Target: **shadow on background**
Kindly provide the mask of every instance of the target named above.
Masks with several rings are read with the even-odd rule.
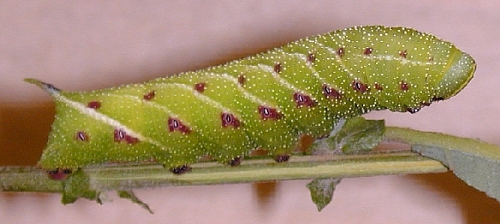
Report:
[[[280,182],[273,181],[271,182],[257,182],[252,184],[252,186],[254,193],[253,195],[257,198],[257,202],[262,210],[267,210],[268,208],[269,207],[274,205],[276,195],[278,191],[278,186]]]
[[[407,177],[416,181],[423,185],[426,185],[430,188],[446,195],[455,201],[461,210],[466,223],[500,223],[500,202],[490,197],[484,193],[469,186],[464,182],[458,178],[451,172],[446,173],[432,174],[407,175]]]
[[[23,166],[27,165],[32,166],[36,164],[46,144],[49,131],[54,118],[55,111],[53,102],[46,103],[20,104],[5,104],[0,105],[0,165],[4,166],[8,165]]]
[[[0,106],[0,166],[32,166],[36,164],[46,143],[52,121],[53,123],[55,111],[53,102],[29,104],[4,104]],[[483,193],[471,187],[456,177],[450,172],[446,173],[438,174],[407,175],[407,177],[451,197],[460,206],[467,223],[500,223],[500,203],[494,199],[490,198]],[[259,204],[264,208],[272,206],[272,202],[278,190],[276,181],[267,183],[257,183],[253,185]],[[11,197],[17,197],[14,193]]]

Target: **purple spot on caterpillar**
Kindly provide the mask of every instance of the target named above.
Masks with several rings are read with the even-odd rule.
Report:
[[[373,48],[368,47],[367,49],[366,47],[363,53],[364,55],[368,55],[372,54],[373,50]]]
[[[235,118],[233,114],[227,113],[221,113],[222,128],[223,127],[233,126],[234,128],[238,128],[240,125],[240,121],[236,118]]]
[[[337,55],[341,58],[343,58],[344,54],[344,47],[343,49],[342,47],[338,49],[336,53],[337,53]]]
[[[181,166],[175,167],[170,169],[171,172],[178,175],[186,173],[191,171],[193,169],[187,165],[183,165]]]
[[[153,90],[143,96],[144,99],[149,101],[150,100],[154,98],[155,96],[155,91]]]
[[[101,107],[101,103],[97,101],[92,101],[88,103],[87,106],[89,108],[95,109],[99,109]]]
[[[139,139],[136,138],[126,134],[126,132],[120,129],[115,129],[114,134],[114,141],[116,142],[120,142],[124,140],[126,143],[131,144],[135,144],[139,142]]]
[[[114,132],[114,140],[115,142],[119,142],[126,138],[126,132],[120,129],[115,129]]]
[[[330,87],[326,84],[323,84],[322,86],[322,90],[324,95],[326,98],[341,99],[342,97],[342,95],[335,89]]]
[[[402,91],[406,91],[409,90],[410,86],[404,81],[401,81],[400,84],[400,88]]]
[[[356,91],[362,93],[366,92],[368,90],[368,86],[360,81],[358,80],[354,80],[352,83],[352,88]]]
[[[76,139],[80,141],[84,141],[82,142],[88,141],[88,136],[85,132],[81,131],[78,131],[75,136],[75,140]]]
[[[246,78],[244,74],[240,74],[238,77],[238,83],[243,86],[245,84],[246,80]]]
[[[175,118],[169,117],[168,119],[168,123],[169,131],[171,132],[178,131],[185,134],[189,134],[191,132],[189,128],[183,124],[180,120]]]
[[[279,63],[275,63],[273,70],[274,68],[274,72],[279,73],[281,72],[281,64]]]
[[[233,167],[238,166],[241,164],[241,159],[242,161],[241,157],[237,156],[239,157],[236,157],[232,159],[228,162],[229,165]]]
[[[289,160],[290,156],[291,155],[283,154],[278,154],[280,155],[276,155],[274,158],[275,161],[279,163],[283,162],[287,162]]]
[[[383,90],[383,88],[379,83],[375,83],[374,86],[375,89],[378,90]]]
[[[195,90],[200,93],[203,93],[206,87],[206,85],[203,81],[202,83],[196,83],[194,87]]]
[[[316,105],[316,102],[313,100],[312,100],[310,96],[306,95],[296,92],[293,95],[294,101],[296,102],[296,106],[299,107],[304,106],[311,107]]]
[[[316,58],[315,54],[313,53],[309,53],[307,57],[307,61],[311,63],[314,63]]]
[[[63,180],[67,178],[72,172],[70,169],[56,169],[54,170],[46,171],[49,177],[54,180]]]
[[[125,141],[129,144],[135,144],[139,142],[140,141],[136,138],[129,135],[126,135],[125,137]]]
[[[406,58],[407,56],[407,51],[405,50],[401,51],[400,50],[399,54],[402,58]]]
[[[258,111],[261,116],[262,121],[263,120],[266,120],[271,119],[276,120],[281,118],[281,116],[277,111],[275,108],[272,108],[264,106],[259,106],[258,109]]]

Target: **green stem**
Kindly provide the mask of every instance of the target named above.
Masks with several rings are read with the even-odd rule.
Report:
[[[429,173],[444,172],[449,171],[441,162],[421,156],[417,153],[405,151],[376,153],[357,155],[298,156],[292,157],[288,163],[278,164],[269,159],[257,159],[245,160],[241,166],[235,168],[213,163],[201,163],[193,165],[193,172],[182,175],[174,175],[158,165],[102,167],[86,168],[85,173],[89,176],[91,187],[100,190],[121,190],[135,188],[168,186],[173,185],[191,185],[237,183],[263,181],[304,179],[366,176],[383,175]],[[479,153],[498,159],[498,147],[470,139],[466,139],[437,133],[428,133],[401,128],[387,127],[385,136],[386,140],[403,142],[415,145],[444,148],[450,150]],[[6,191],[57,192],[63,192],[61,181],[50,180],[44,172],[33,167],[0,168],[0,190]]]
[[[247,182],[321,178],[371,176],[378,175],[424,173],[444,172],[448,171],[441,163],[409,152],[385,154],[371,154],[356,156],[296,156],[286,163],[278,164],[271,160],[263,159],[246,161],[244,165],[234,168],[212,163],[202,163],[193,165],[193,172],[182,175],[176,175],[172,174],[160,166],[151,165],[146,166],[94,168],[84,169],[89,176],[93,188],[103,190],[119,190],[135,188],[168,186],[175,185],[192,185],[238,183]],[[24,168],[5,168],[0,171],[1,190],[6,191],[62,192],[62,187],[58,181],[50,180],[41,170],[30,167]]]

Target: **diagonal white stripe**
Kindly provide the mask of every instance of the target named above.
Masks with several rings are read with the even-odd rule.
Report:
[[[159,83],[156,85],[161,86],[174,86],[179,87],[183,89],[188,90],[192,92],[194,96],[201,100],[201,101],[206,103],[212,106],[222,110],[222,111],[227,112],[234,113],[233,110],[223,106],[222,104],[202,94],[195,90],[192,86],[184,84],[176,83]]]
[[[273,67],[268,65],[262,64],[258,64],[257,67],[270,73],[273,77],[276,80],[282,85],[289,89],[294,91],[299,90],[301,90],[301,92],[307,95],[311,95],[312,97],[311,93],[308,92],[296,87],[290,83],[286,80],[282,78],[279,74],[275,72]]]
[[[142,141],[150,143],[156,145],[165,150],[166,150],[166,147],[160,143],[152,139],[146,137],[137,132],[122,124],[118,121],[110,117],[96,111],[95,109],[89,108],[82,104],[78,102],[73,101],[67,98],[60,94],[60,92],[52,91],[53,97],[58,100],[65,103],[71,107],[75,109],[81,113],[102,122],[116,128],[118,128],[124,131],[129,135]]]
[[[242,93],[243,93],[246,98],[251,100],[251,101],[260,105],[265,105],[272,106],[279,110],[280,109],[275,106],[271,105],[268,105],[269,103],[248,92],[248,90],[244,88],[239,84],[238,79],[225,73],[221,74],[211,73],[211,75],[217,76],[225,79],[232,82],[236,85],[238,90]]]

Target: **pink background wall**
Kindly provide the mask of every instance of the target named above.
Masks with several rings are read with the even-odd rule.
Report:
[[[83,1],[77,2],[40,0],[22,4],[15,1],[0,1],[0,165],[34,165],[43,149],[54,113],[51,98],[38,89],[23,82],[22,78],[31,77],[41,79],[66,90],[87,90],[134,82],[138,82],[179,72],[201,68],[255,53],[303,37],[356,25],[380,24],[390,26],[406,26],[434,34],[452,42],[475,58],[478,65],[476,76],[465,90],[451,100],[435,104],[414,115],[385,112],[371,113],[368,118],[386,118],[387,124],[481,139],[500,145],[499,93],[500,51],[500,2],[483,0],[469,1],[402,1],[398,0],[344,1],[215,1],[209,3],[194,1]],[[0,193],[0,220],[5,223],[256,223],[500,223],[500,208],[499,203],[468,187],[450,174],[429,175],[390,176],[343,179],[331,204],[318,214],[305,186],[308,181],[289,181],[263,187],[258,192],[256,185],[247,184],[199,187],[174,187],[137,191],[138,196],[150,205],[157,214],[151,215],[137,206],[110,195],[115,200],[102,206],[83,200],[71,205],[64,206],[59,203],[60,195]]]

